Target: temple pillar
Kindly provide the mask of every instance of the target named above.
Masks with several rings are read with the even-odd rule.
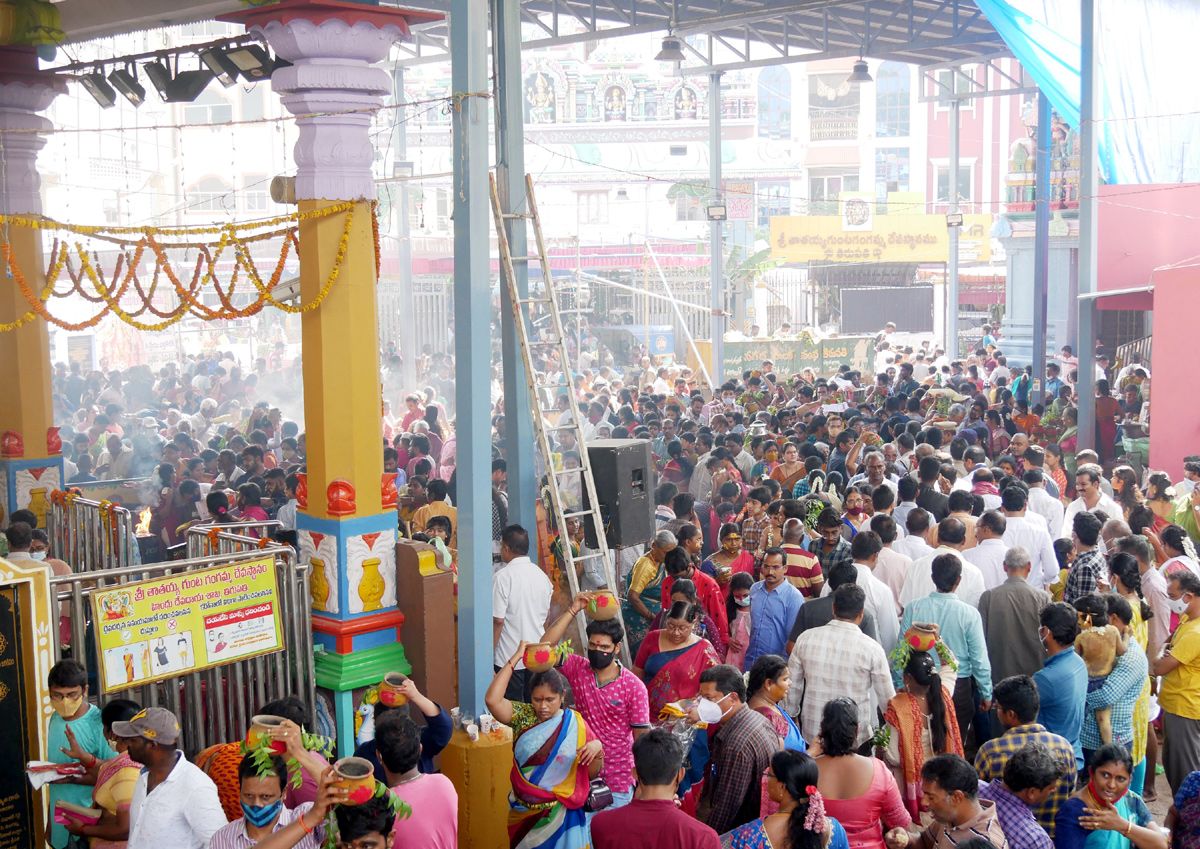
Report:
[[[297,117],[296,190],[301,215],[351,202],[350,211],[301,219],[299,226],[301,302],[308,304],[321,296],[340,257],[340,271],[319,307],[302,314],[302,340],[307,468],[297,521],[301,562],[310,562],[317,686],[332,693],[340,756],[351,754],[363,695],[389,671],[411,671],[399,639],[403,615],[398,607],[395,552],[397,525],[395,477],[383,475],[381,421],[382,408],[376,296],[377,262],[372,213],[375,190],[370,126],[392,85],[387,72],[373,65],[386,59],[392,44],[408,32],[407,18],[430,19],[439,17],[384,7],[317,0],[288,0],[222,17],[264,36],[275,53],[293,65],[275,70],[270,80],[283,105]]]
[[[52,418],[52,370],[47,321],[32,314],[29,302],[11,271],[5,267],[0,289],[0,326],[21,323],[17,328],[0,331],[0,363],[4,363],[4,399],[0,406],[0,527],[6,526],[12,510],[30,508],[39,516],[39,526],[44,527],[49,493],[63,484],[63,467],[60,439]],[[66,91],[66,83],[54,75],[39,70],[35,48],[0,47],[0,166],[0,213],[40,218],[42,211],[37,155],[47,141],[43,133],[53,128],[51,122],[39,113],[47,108],[55,96]],[[5,226],[1,240],[8,244],[17,270],[31,290],[40,294],[46,283],[41,231],[29,227]]]

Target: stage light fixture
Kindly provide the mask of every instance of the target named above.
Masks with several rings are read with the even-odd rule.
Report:
[[[80,77],[80,82],[102,108],[106,109],[114,106],[116,101],[116,92],[104,76],[102,67],[98,66],[90,73],[85,74]]]
[[[131,64],[122,69],[115,69],[110,73],[108,78],[113,87],[125,97],[133,106],[138,107],[145,101],[146,89],[138,82],[136,74],[136,67]]]
[[[164,98],[165,102],[189,103],[194,101],[204,90],[213,79],[215,75],[207,69],[183,71],[177,73],[172,81],[168,84]]]
[[[244,45],[230,48],[226,50],[225,56],[238,70],[243,78],[249,82],[255,82],[269,78],[275,66],[270,56],[263,47],[255,43],[249,43]]]
[[[236,84],[239,71],[238,66],[228,57],[223,49],[216,47],[210,47],[199,52],[199,57],[201,61],[223,86],[230,87]]]
[[[174,77],[164,56],[156,60],[143,65],[143,71],[163,101],[167,101],[167,90]]]

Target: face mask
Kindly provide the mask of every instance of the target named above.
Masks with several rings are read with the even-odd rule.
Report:
[[[31,559],[39,561],[44,561],[47,556],[47,551],[39,551],[37,552],[31,552]]]
[[[740,607],[748,607],[750,604],[750,600],[749,596],[742,598],[734,597],[735,604]]]
[[[83,701],[82,697],[72,699],[52,700],[51,705],[58,715],[67,720],[79,711]]]
[[[264,827],[271,823],[279,813],[284,801],[280,798],[270,805],[262,806],[248,806],[243,803],[241,807],[246,821],[256,827]]]
[[[705,699],[701,699],[697,704],[697,712],[700,720],[708,724],[713,724],[718,723],[724,718],[725,714],[721,709],[720,704],[727,696],[716,702]]]
[[[863,511],[863,507],[852,507],[847,509],[847,513],[850,515],[855,516],[861,515]]]
[[[590,649],[587,652],[589,663],[592,669],[598,671],[608,668],[612,663],[614,659],[614,652]]]
[[[1177,615],[1182,615],[1186,613],[1190,603],[1182,597],[1178,599],[1172,599],[1168,597],[1166,600],[1168,608]]]
[[[723,403],[727,406],[733,406],[735,398],[729,397],[723,397]]]

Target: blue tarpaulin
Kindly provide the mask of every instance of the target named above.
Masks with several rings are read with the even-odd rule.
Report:
[[[1171,183],[1200,181],[1200,135],[1200,91],[1194,83],[1194,40],[1200,29],[1200,4],[1194,0],[1099,0],[1098,54],[1101,128],[1098,141],[1102,176],[1109,183]],[[1073,0],[976,0],[979,7],[1061,116],[1072,126],[1078,126],[1080,110],[1080,3]]]

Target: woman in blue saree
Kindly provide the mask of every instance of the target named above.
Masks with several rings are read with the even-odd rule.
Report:
[[[1056,816],[1056,849],[1166,849],[1168,842],[1155,823],[1145,803],[1139,795],[1129,790],[1133,767],[1131,755],[1120,743],[1109,743],[1094,751],[1089,764],[1089,782],[1064,803]]]
[[[590,779],[599,774],[603,765],[603,747],[578,712],[564,708],[564,679],[555,669],[535,673],[531,679],[531,704],[510,702],[504,695],[516,663],[523,657],[528,643],[522,642],[514,655],[496,675],[485,696],[486,703],[495,719],[511,727],[514,734],[514,761],[510,776],[512,787],[508,828],[511,849],[586,849],[590,844],[590,835],[583,806],[589,794]]]
[[[767,773],[768,791],[772,800],[779,805],[778,813],[750,822],[721,836],[722,849],[850,849],[846,832],[837,820],[826,816],[822,797],[817,789],[818,769],[816,762],[805,753],[785,750],[774,755]]]

